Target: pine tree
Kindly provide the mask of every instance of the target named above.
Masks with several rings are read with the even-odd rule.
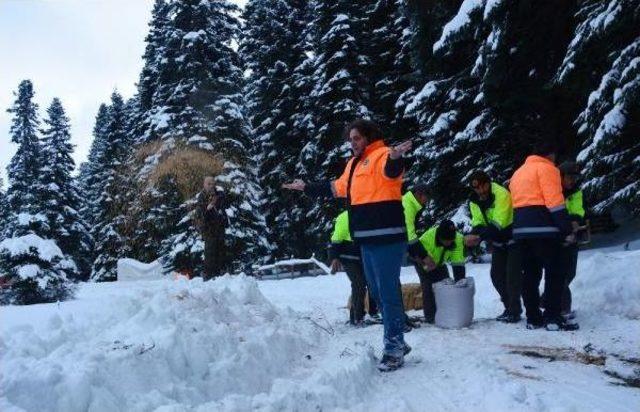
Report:
[[[187,0],[168,4],[167,15],[172,17],[166,24],[166,31],[163,35],[164,44],[157,69],[158,75],[156,88],[152,102],[152,133],[157,133],[164,139],[184,139],[189,143],[205,150],[213,148],[207,138],[211,133],[211,123],[208,116],[213,101],[225,95],[237,93],[242,76],[238,56],[231,46],[231,41],[238,36],[238,21],[233,15],[239,9],[225,0],[202,2],[198,0]]]
[[[410,177],[426,180],[434,188],[436,207],[440,214],[455,210],[466,197],[466,178],[471,171],[477,168],[487,170],[497,182],[505,180],[529,150],[533,141],[543,138],[552,140],[567,139],[561,120],[563,114],[555,108],[556,101],[554,93],[547,86],[554,74],[565,46],[569,40],[567,33],[570,26],[573,9],[571,4],[548,1],[523,1],[517,2],[464,0],[454,17],[444,25],[440,38],[433,43],[433,58],[423,64],[431,78],[406,108],[408,114],[414,116],[420,125],[422,141],[414,152],[417,166],[411,172]]]
[[[38,196],[41,192],[41,186],[39,180],[42,164],[42,148],[38,136],[38,131],[40,123],[38,116],[38,106],[33,101],[34,93],[31,81],[25,80],[20,83],[13,107],[7,110],[13,117],[10,129],[11,141],[19,146],[9,165],[8,172],[10,183],[7,193],[8,202],[12,211],[32,212],[38,209],[37,205],[40,200]]]
[[[44,196],[45,213],[48,218],[50,230],[49,237],[55,241],[65,255],[70,256],[74,261],[78,269],[78,273],[71,274],[72,279],[81,280],[88,279],[91,264],[89,260],[92,243],[88,228],[86,224],[80,215],[81,202],[77,186],[71,174],[75,167],[72,157],[73,147],[70,141],[70,125],[61,102],[58,98],[54,98],[47,112],[48,117],[44,119],[46,127],[42,132],[43,138],[43,156],[44,162],[47,166],[43,167],[40,180],[46,192]]]
[[[387,142],[391,144],[396,143],[411,137],[412,129],[397,115],[396,104],[401,94],[405,92],[411,85],[411,81],[414,74],[409,55],[405,46],[410,40],[407,36],[411,31],[406,4],[404,0],[377,0],[368,11],[364,26],[366,31],[359,37],[360,47],[370,59],[367,77],[371,82],[369,106],[373,114],[373,119],[385,127],[387,134]]]
[[[92,235],[95,241],[95,248],[96,258],[93,264],[91,279],[95,281],[112,281],[117,279],[116,267],[117,259],[126,255],[125,240],[121,234],[125,223],[124,212],[124,201],[123,196],[125,192],[122,185],[122,169],[127,157],[130,146],[130,141],[126,131],[126,120],[125,105],[121,95],[114,91],[111,98],[111,105],[109,106],[108,121],[105,128],[105,149],[96,157],[96,180],[102,190],[96,202],[98,208],[92,228]]]
[[[588,203],[597,211],[607,210],[616,205],[620,205],[636,215],[640,214],[640,145],[637,138],[640,128],[640,21],[640,3],[632,1],[600,1],[586,0],[580,2],[576,17],[578,21],[571,41],[555,79],[555,86],[567,95],[566,99],[575,102],[572,108],[579,112],[574,124],[579,138],[577,144],[582,146],[577,158],[583,166],[584,188],[588,197]]]
[[[310,139],[304,146],[300,155],[299,170],[305,179],[315,181],[324,181],[335,179],[342,171],[350,154],[350,147],[343,136],[344,127],[355,118],[368,118],[373,115],[367,105],[370,87],[366,74],[371,61],[362,51],[357,39],[362,28],[363,6],[353,2],[342,0],[336,1],[320,0],[315,3],[313,24],[314,30],[313,42],[315,47],[314,72],[315,85],[310,97],[311,114],[316,129]],[[324,243],[338,209],[336,203],[315,203],[306,217],[310,223],[307,232],[311,238],[315,238],[315,246]]]
[[[32,101],[34,96],[33,85],[28,79],[20,83],[14,104],[7,112],[14,114],[10,130],[11,140],[19,146],[11,161],[8,171],[9,183],[7,202],[10,206],[10,215],[6,224],[6,237],[0,244],[0,272],[4,275],[9,287],[0,289],[0,304],[27,304],[63,300],[71,296],[73,289],[65,275],[77,271],[74,263],[63,254],[53,240],[47,238],[52,231],[46,215],[48,205],[45,203],[47,191],[40,179],[45,173],[43,151],[37,134],[39,122],[36,104]]]
[[[144,63],[137,86],[137,91],[139,99],[132,117],[132,132],[138,143],[144,143],[155,139],[159,136],[151,133],[150,126],[151,119],[149,115],[153,107],[153,101],[158,85],[159,66],[164,52],[164,48],[167,41],[166,32],[169,20],[168,12],[169,8],[165,0],[155,0],[151,20],[149,23],[149,31],[145,39],[146,46],[145,51],[142,57]]]
[[[130,243],[140,246],[144,238],[160,240],[163,252],[169,255],[167,267],[179,267],[172,260],[172,247],[182,250],[182,242],[193,244],[202,243],[190,217],[190,210],[187,206],[193,193],[182,192],[181,225],[167,227],[162,236],[158,233],[146,233],[145,224],[151,211],[139,201],[151,197],[167,198],[171,196],[148,182],[149,177],[165,159],[180,151],[197,150],[223,157],[226,169],[217,179],[231,194],[229,208],[230,217],[229,242],[234,260],[238,263],[247,257],[247,253],[254,252],[257,256],[266,254],[265,244],[266,228],[260,209],[263,199],[254,171],[255,160],[250,149],[249,130],[242,103],[244,99],[242,93],[243,79],[239,56],[232,46],[239,33],[239,23],[235,15],[239,10],[227,1],[219,0],[204,2],[193,0],[167,2],[166,7],[157,3],[158,16],[163,16],[152,23],[152,30],[157,29],[155,34],[151,33],[147,40],[149,53],[144,63],[156,74],[150,108],[141,116],[148,119],[149,135],[160,140],[157,147],[139,146],[142,153],[146,149],[152,152],[141,162],[133,158],[128,166],[139,181],[130,184],[152,192],[137,197],[129,206],[139,218]],[[141,108],[146,109],[149,93],[142,81],[137,92]],[[197,262],[203,253],[199,248],[187,250],[199,256],[189,256],[185,260]],[[146,137],[137,136],[135,127],[133,133],[137,142],[144,142]],[[148,253],[155,246],[148,244],[145,249]],[[188,179],[198,179],[203,177],[196,174]],[[165,216],[167,221],[174,217]]]
[[[295,114],[300,108],[300,103],[309,93],[299,94],[299,89],[296,85],[296,70],[307,58],[306,52],[310,50],[307,35],[310,18],[309,2],[305,0],[281,0],[277,1],[255,0],[246,5],[243,17],[245,28],[239,51],[250,73],[245,93],[249,99],[247,105],[252,127],[251,135],[255,137],[255,145],[260,183],[268,200],[263,209],[266,222],[277,248],[275,252],[277,256],[309,253],[306,239],[298,237],[304,233],[305,222],[291,218],[293,210],[300,205],[300,200],[295,200],[279,187],[294,175],[299,153],[304,143],[297,127]]]
[[[72,297],[75,289],[72,283],[67,280],[65,272],[76,270],[74,263],[66,258],[54,241],[41,238],[33,233],[18,235],[0,241],[0,270],[8,287],[0,288],[0,304],[27,304],[44,303],[65,300]],[[19,227],[15,227],[19,233]]]
[[[0,241],[5,238],[5,229],[6,231],[9,215],[9,208],[6,196],[4,189],[4,183],[2,178],[0,175]]]
[[[83,194],[84,202],[82,209],[82,214],[85,220],[91,227],[95,226],[99,212],[98,199],[102,189],[102,185],[98,173],[100,170],[99,163],[99,159],[103,159],[108,143],[106,133],[106,127],[109,121],[109,107],[105,104],[101,104],[97,113],[95,123],[93,130],[93,141],[88,156],[87,161],[80,165],[79,185]]]
[[[162,243],[166,238],[168,233],[173,232],[178,225],[181,217],[180,207],[182,202],[179,190],[174,175],[165,175],[159,179],[157,186],[143,192],[139,210],[133,215],[137,217],[138,223],[135,227],[134,232],[128,241],[130,248],[134,253],[133,258],[145,262],[152,262],[162,256]]]

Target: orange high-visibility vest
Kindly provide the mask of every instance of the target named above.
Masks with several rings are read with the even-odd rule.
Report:
[[[401,199],[402,174],[394,179],[385,175],[385,166],[391,150],[380,140],[369,144],[359,159],[353,158],[349,161],[342,175],[331,184],[335,197],[349,198],[349,207],[350,227],[354,241],[361,243],[384,243],[407,240],[406,230]]]

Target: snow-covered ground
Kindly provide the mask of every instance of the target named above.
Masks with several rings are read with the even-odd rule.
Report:
[[[426,325],[405,335],[413,349],[403,369],[385,375],[376,370],[374,357],[380,352],[382,326],[354,329],[345,324],[349,282],[344,274],[287,280],[259,281],[243,277],[225,277],[209,283],[170,279],[83,285],[76,300],[64,303],[0,308],[0,411],[164,411],[262,410],[449,411],[465,410],[482,411],[640,411],[640,389],[629,384],[640,380],[640,251],[607,250],[582,252],[574,288],[575,306],[582,329],[574,332],[526,331],[524,324],[506,325],[491,320],[500,312],[500,303],[491,285],[488,264],[469,264],[468,273],[476,279],[475,320],[470,329],[446,330]],[[414,270],[405,267],[402,282],[418,282]]]

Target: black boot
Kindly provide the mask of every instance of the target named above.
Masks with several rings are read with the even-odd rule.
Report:
[[[579,324],[566,319],[561,316],[557,317],[558,318],[549,319],[545,322],[545,326],[546,330],[551,331],[574,331],[579,329]]]
[[[382,358],[378,365],[378,369],[383,372],[393,371],[398,369],[404,365],[404,357],[402,356],[397,357],[385,354]]]

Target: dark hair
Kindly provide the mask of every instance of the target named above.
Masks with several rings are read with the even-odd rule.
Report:
[[[570,161],[566,161],[561,164],[558,167],[562,176],[579,176],[580,172],[579,167],[576,162]]]
[[[533,145],[533,154],[541,156],[547,156],[553,154],[558,154],[558,146],[556,142],[546,139],[540,139]]]
[[[428,196],[430,195],[430,191],[429,186],[425,184],[420,183],[415,185],[414,185],[411,191],[415,194],[421,195]]]
[[[436,230],[436,239],[441,240],[454,240],[456,236],[456,226],[452,221],[447,219],[442,221]]]
[[[347,140],[352,129],[357,129],[359,133],[365,137],[369,143],[379,140],[383,140],[383,134],[381,128],[374,122],[370,120],[364,119],[356,119],[347,125],[344,131],[344,136]]]
[[[483,170],[477,170],[473,172],[469,178],[469,183],[472,188],[474,188],[480,185],[487,183],[491,183],[491,179],[487,173]]]

